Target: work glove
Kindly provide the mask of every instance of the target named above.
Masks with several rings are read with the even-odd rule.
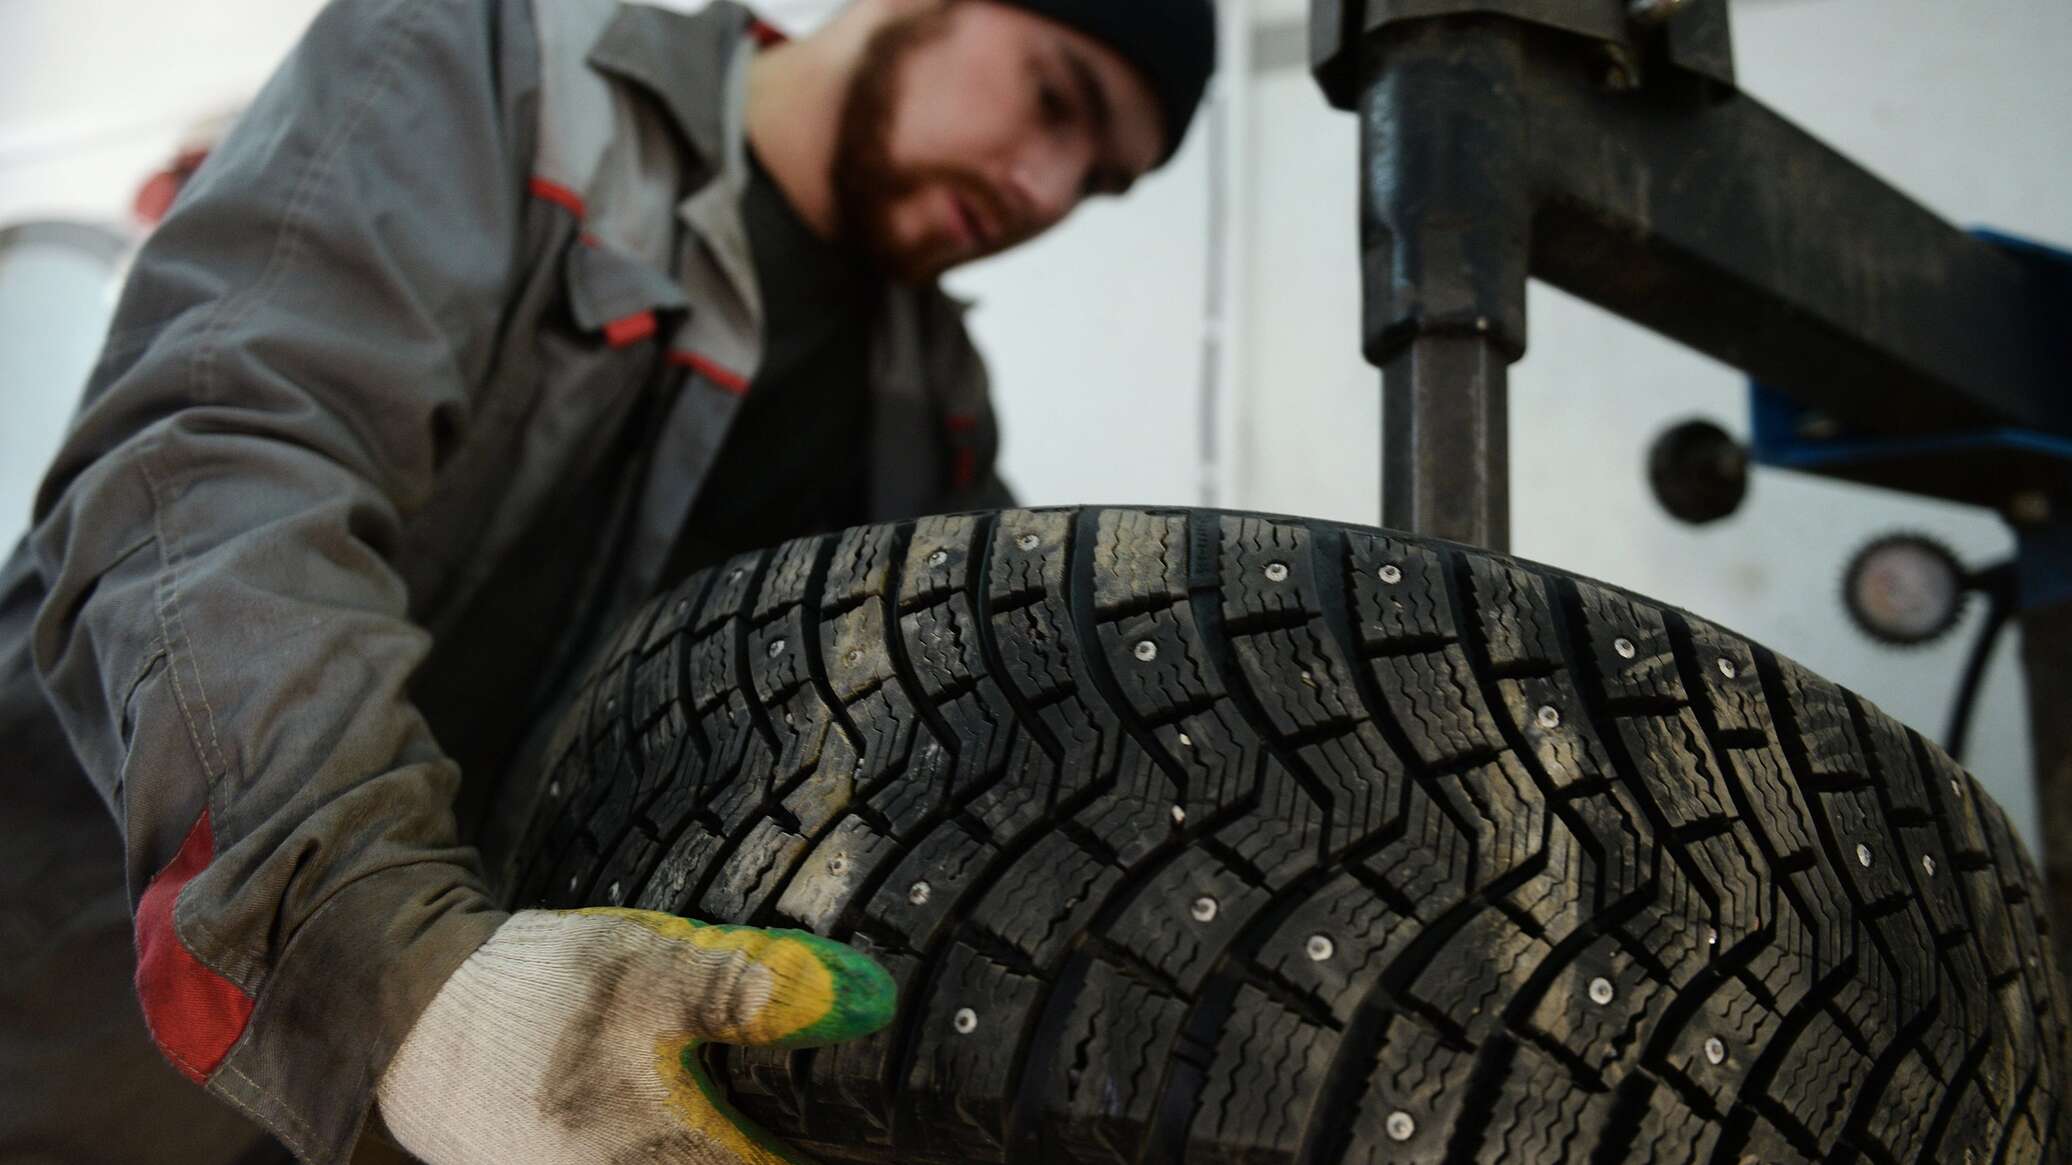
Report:
[[[731,1109],[700,1065],[696,1050],[703,1043],[798,1047],[835,1043],[875,1031],[891,1019],[896,990],[887,972],[849,947],[802,932],[703,925],[665,914],[619,908],[565,912],[525,911],[512,917],[443,985],[406,1037],[375,1091],[382,1119],[401,1146],[431,1165],[653,1161],[702,1165],[761,1165],[805,1161]]]

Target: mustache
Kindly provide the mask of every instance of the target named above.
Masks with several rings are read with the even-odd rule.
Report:
[[[1032,217],[1018,199],[992,182],[975,174],[947,169],[935,170],[930,180],[941,183],[966,202],[982,220],[995,246],[1011,244],[1025,237]]]

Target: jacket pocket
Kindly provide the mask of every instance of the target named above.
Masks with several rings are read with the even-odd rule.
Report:
[[[573,320],[582,332],[602,337],[611,347],[625,347],[647,340],[658,334],[660,313],[684,311],[690,305],[682,288],[666,274],[587,235],[570,248],[564,267],[567,294]]]

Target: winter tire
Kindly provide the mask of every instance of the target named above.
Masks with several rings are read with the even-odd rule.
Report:
[[[872,1039],[818,1051],[707,1050],[715,1076],[747,1113],[827,1162],[1346,1165],[1404,1162],[1976,1162],[2065,1161],[2066,1013],[2036,872],[2000,811],[1945,753],[1855,696],[1700,618],[1558,571],[1453,545],[1327,522],[1209,511],[1086,509],[956,515],[800,540],[702,572],[651,603],[620,635],[561,730],[519,897],[526,903],[635,905],[714,920],[809,928],[873,952],[902,983],[899,1019]]]

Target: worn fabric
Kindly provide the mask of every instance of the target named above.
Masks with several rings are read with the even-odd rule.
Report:
[[[500,895],[530,808],[543,734],[602,621],[650,588],[699,497],[728,485],[709,473],[762,354],[763,323],[737,208],[746,173],[740,130],[750,18],[726,3],[692,16],[599,0],[339,0],[326,9],[186,190],[135,263],[85,400],[39,495],[30,537],[8,566],[0,654],[29,662],[2,675],[0,816],[50,798],[45,783],[87,780],[118,831],[122,866],[101,876],[131,904],[137,997],[152,1039],[174,1067],[312,1162],[340,1161],[358,1136],[375,1079],[436,990],[505,919]],[[872,334],[869,517],[890,518],[1001,501],[983,370],[952,303],[932,289],[890,289]],[[51,950],[63,924],[35,906],[37,887],[8,880],[3,903],[24,951]],[[583,482],[597,483],[603,516],[550,546],[536,538],[543,516]],[[555,594],[534,590],[546,552],[582,564]],[[446,739],[508,763],[457,764]],[[20,980],[8,979],[9,1006],[36,1007]],[[550,615],[519,624],[495,613],[545,609]]]
[[[121,882],[122,838],[93,787],[70,761],[70,749],[39,690],[26,648],[31,605],[8,598],[34,583],[22,555],[0,567],[0,819],[5,822],[5,860],[0,862],[0,1101],[0,1159],[15,1165],[122,1162],[134,1165],[191,1165],[196,1162],[258,1165],[289,1160],[279,1143],[233,1109],[206,1097],[153,1050],[134,996],[131,904]]]
[[[785,1048],[823,1046],[880,1029],[892,1016],[897,987],[880,966],[846,946],[807,933],[697,924],[662,913],[599,908],[572,912],[525,911],[514,916],[452,975],[411,1030],[376,1088],[382,1119],[397,1142],[430,1165],[586,1165],[601,1161],[653,1160],[692,1165],[778,1165],[802,1160],[727,1106],[697,1058],[702,1042]]]

